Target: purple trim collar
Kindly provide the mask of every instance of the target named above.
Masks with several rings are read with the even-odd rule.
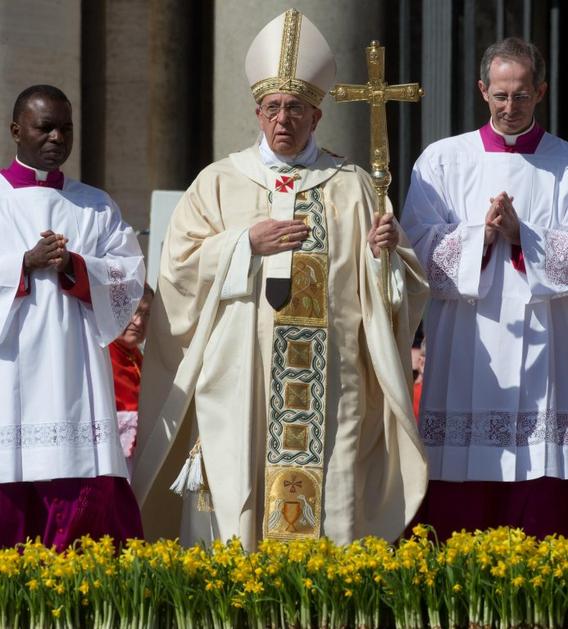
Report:
[[[518,136],[515,144],[510,146],[506,144],[504,137],[495,132],[490,122],[478,129],[486,152],[506,152],[511,153],[534,154],[545,132],[544,129],[535,123],[532,129],[526,133]]]
[[[36,178],[36,173],[34,169],[25,166],[14,160],[11,165],[7,168],[0,170],[0,174],[3,175],[13,188],[19,188],[35,186],[45,187],[58,189],[62,189],[64,184],[64,176],[61,170],[48,171],[47,180],[39,182]]]

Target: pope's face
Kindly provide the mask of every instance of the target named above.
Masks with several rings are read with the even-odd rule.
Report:
[[[12,136],[17,146],[17,156],[25,164],[34,168],[46,171],[56,170],[66,161],[72,149],[73,137],[73,126],[70,106],[66,101],[54,100],[40,96],[35,96],[29,100],[17,120],[13,121],[10,126]]]
[[[509,135],[520,133],[528,128],[532,123],[535,107],[543,98],[547,88],[547,84],[543,82],[538,87],[534,86],[532,69],[528,60],[512,60],[495,57],[491,63],[489,73],[489,85],[487,86],[480,80],[478,85],[484,99],[488,103],[493,123],[496,129],[502,133]]]
[[[293,95],[278,93],[265,96],[257,108],[256,113],[260,128],[264,133],[269,146],[275,153],[289,157],[296,155],[305,148],[311,133],[315,130],[322,115],[322,111]],[[274,116],[270,113],[271,109],[275,109],[281,107]]]

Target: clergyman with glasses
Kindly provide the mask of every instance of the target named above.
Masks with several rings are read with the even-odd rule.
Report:
[[[140,421],[133,485],[143,507],[147,536],[179,536],[184,543],[238,535],[247,549],[264,537],[285,540],[327,535],[341,544],[371,533],[395,540],[419,507],[426,485],[426,466],[411,406],[410,346],[427,291],[421,269],[392,215],[379,220],[372,216],[376,204],[370,176],[347,160],[320,149],[314,134],[322,113],[318,106],[335,79],[335,60],[324,37],[307,18],[293,8],[271,21],[255,38],[246,57],[246,71],[255,101],[261,139],[250,148],[210,165],[197,177],[175,210],[164,245],[158,290],[152,314],[142,382]],[[391,251],[394,320],[392,326],[380,292],[380,249]],[[170,485],[184,497],[183,501],[168,491]]]
[[[402,222],[428,275],[432,293],[425,329],[428,346],[419,423],[430,464],[430,485],[419,518],[434,525],[443,539],[454,530],[494,527],[500,525],[522,526],[528,534],[568,533],[568,366],[566,341],[568,328],[568,143],[544,131],[535,120],[535,109],[546,93],[544,58],[533,44],[510,37],[487,48],[481,61],[479,89],[489,108],[490,120],[480,129],[434,143],[426,149],[415,164]]]

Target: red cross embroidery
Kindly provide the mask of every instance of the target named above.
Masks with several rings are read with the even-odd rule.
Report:
[[[281,179],[277,179],[275,183],[275,187],[276,191],[283,192],[288,192],[289,190],[293,190],[294,184],[294,178],[282,175]]]
[[[302,486],[302,482],[301,480],[297,480],[295,476],[292,476],[292,481],[284,480],[284,487],[290,487],[289,492],[292,493],[296,493],[297,489],[295,488],[301,488]]]

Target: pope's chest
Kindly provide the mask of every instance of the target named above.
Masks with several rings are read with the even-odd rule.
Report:
[[[329,209],[326,205],[323,185],[315,186],[311,188],[298,191],[294,189],[296,182],[292,176],[282,175],[277,177],[273,189],[252,183],[246,187],[246,193],[241,195],[237,194],[231,195],[227,194],[221,204],[224,209],[223,214],[224,223],[227,228],[249,226],[266,219],[285,220],[302,220],[309,229],[309,236],[302,249],[313,251],[325,251],[328,234]],[[332,222],[335,217],[331,216]]]

